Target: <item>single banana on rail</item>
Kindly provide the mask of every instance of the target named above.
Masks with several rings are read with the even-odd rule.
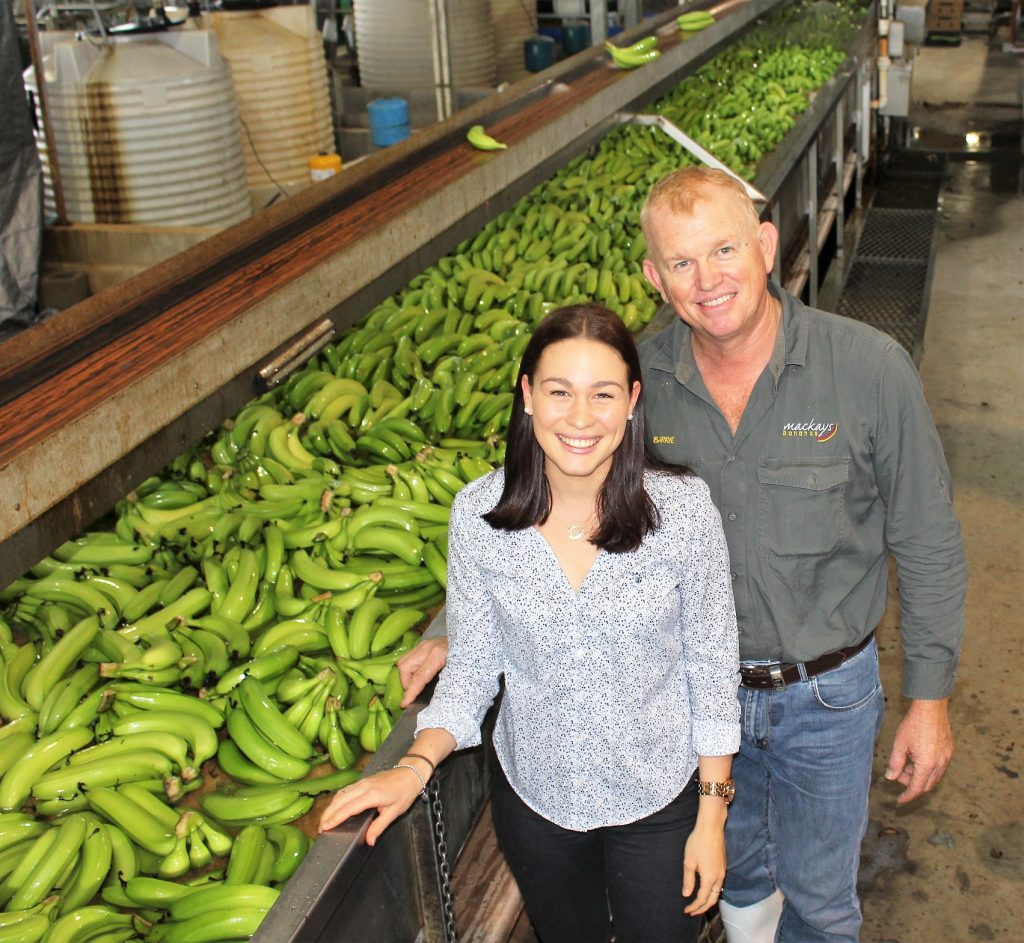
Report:
[[[478,124],[472,126],[467,133],[467,141],[475,148],[489,151],[506,149],[507,145],[495,139],[487,133],[483,125]]]

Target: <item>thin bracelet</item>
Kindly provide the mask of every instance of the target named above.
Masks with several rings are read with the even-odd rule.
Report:
[[[396,769],[402,768],[412,771],[420,783],[421,787],[421,795],[424,801],[429,801],[426,782],[419,770],[412,765],[399,763],[395,765],[391,768]]]
[[[405,753],[402,758],[413,758],[422,760],[428,764],[430,768],[430,773],[433,774],[436,770],[436,766],[430,759],[423,755],[416,753]]]

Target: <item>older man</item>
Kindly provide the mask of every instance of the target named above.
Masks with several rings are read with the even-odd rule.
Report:
[[[953,754],[948,708],[960,650],[966,577],[960,530],[952,508],[950,477],[915,368],[899,345],[873,328],[807,307],[769,281],[779,238],[773,224],[761,222],[741,183],[721,171],[692,167],[676,171],[653,187],[641,216],[648,249],[644,273],[680,319],[643,345],[644,399],[650,445],[662,459],[692,467],[709,485],[725,526],[740,633],[742,745],[733,765],[735,792],[726,830],[729,869],[719,905],[730,943],[807,943],[857,941],[861,918],[856,886],[860,844],[866,827],[873,751],[883,712],[874,630],[886,607],[888,553],[895,556],[900,586],[904,694],[911,702],[894,738],[885,776],[905,786],[897,801],[907,802],[936,786]],[[443,639],[417,647],[400,665],[410,701],[444,663]]]
[[[680,319],[643,346],[644,396],[650,444],[663,459],[690,465],[708,482],[726,528],[740,631],[742,745],[733,767],[736,791],[727,829],[729,867],[721,908],[731,943],[857,941],[861,921],[856,885],[860,844],[866,827],[873,749],[884,709],[873,632],[886,606],[888,552],[895,556],[899,581],[904,658],[903,693],[911,702],[896,734],[885,776],[905,785],[899,801],[906,802],[935,787],[950,759],[953,744],[947,709],[960,651],[966,576],[960,532],[952,507],[950,477],[916,371],[900,345],[870,327],[807,307],[769,281],[779,237],[772,223],[762,222],[740,183],[719,170],[685,168],[660,181],[650,193],[641,218],[649,251],[644,274]]]

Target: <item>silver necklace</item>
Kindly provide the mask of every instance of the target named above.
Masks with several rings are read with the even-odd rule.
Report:
[[[573,525],[568,528],[567,535],[569,540],[574,541],[581,540],[585,535],[585,529],[579,525]]]

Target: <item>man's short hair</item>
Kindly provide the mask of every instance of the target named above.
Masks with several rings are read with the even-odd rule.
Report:
[[[748,211],[752,225],[756,227],[760,224],[760,217],[742,182],[737,178],[719,169],[699,165],[683,167],[670,173],[657,182],[649,192],[640,214],[640,222],[648,247],[652,244],[649,228],[649,216],[652,209],[666,206],[679,215],[690,215],[694,210],[694,205],[701,201],[713,199],[715,189],[724,195],[735,197],[740,205]]]

